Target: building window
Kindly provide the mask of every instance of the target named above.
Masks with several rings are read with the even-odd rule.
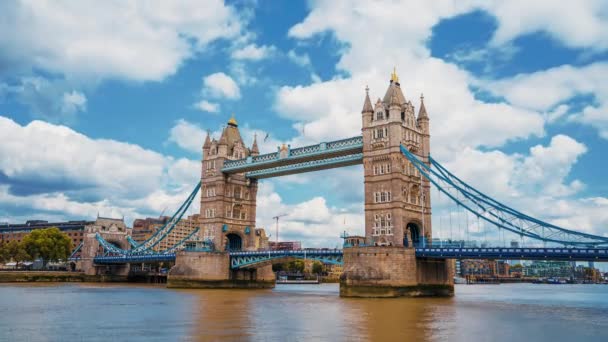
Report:
[[[241,198],[241,187],[239,186],[235,186],[234,189],[234,198],[239,199]]]
[[[384,119],[384,112],[380,111],[378,112],[377,113],[376,118],[377,120],[381,120]]]

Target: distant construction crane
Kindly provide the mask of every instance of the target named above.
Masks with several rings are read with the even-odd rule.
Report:
[[[272,218],[275,220],[276,220],[276,231],[275,244],[276,242],[275,248],[278,248],[279,236],[279,218],[282,217],[289,215],[285,213],[283,214],[278,215]]]

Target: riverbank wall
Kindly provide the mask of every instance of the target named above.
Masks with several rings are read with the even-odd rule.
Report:
[[[88,275],[78,272],[45,271],[0,271],[0,283],[15,283],[38,282],[128,282],[128,276],[106,275]]]

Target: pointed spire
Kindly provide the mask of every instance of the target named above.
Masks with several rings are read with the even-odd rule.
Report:
[[[424,103],[424,96],[422,93],[420,98],[421,104],[419,109],[418,118],[419,119],[429,119]]]
[[[207,130],[207,134],[204,142],[203,149],[207,149],[210,148],[211,143],[209,130]]]
[[[252,145],[251,152],[254,154],[259,154],[259,150],[257,142],[257,133],[254,133],[254,140]]]
[[[362,111],[362,113],[372,113],[373,111],[373,109],[369,95],[369,88],[367,85],[365,89],[366,91],[366,95],[363,108]]]
[[[235,126],[235,127],[239,125],[238,124],[235,118],[235,116],[233,112],[231,116],[231,117],[228,122],[228,125]]]
[[[222,132],[221,136],[219,140],[219,145],[226,145],[228,144],[226,135],[226,128],[225,126],[222,130]]]
[[[396,67],[394,67],[393,72],[391,75],[391,82],[399,83],[399,79],[396,73]]]

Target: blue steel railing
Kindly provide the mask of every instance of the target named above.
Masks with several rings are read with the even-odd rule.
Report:
[[[298,162],[310,158],[329,158],[335,156],[336,154],[355,153],[361,152],[363,147],[363,141],[362,136],[353,137],[329,142],[325,142],[314,145],[287,150],[287,156],[281,157],[281,153],[277,152],[235,160],[226,160],[221,171],[225,173],[241,173],[267,167],[271,167],[279,164],[292,163]]]
[[[608,261],[608,248],[497,248],[490,247],[486,248],[456,248],[444,247],[442,248],[416,248],[416,257],[447,259],[496,259],[519,260],[560,260],[583,261]]]
[[[256,265],[265,263],[277,259],[288,258],[307,259],[319,261],[326,264],[343,264],[343,253],[341,249],[303,249],[299,250],[248,251],[238,252],[230,252],[230,264],[232,269],[241,268],[248,268]]]
[[[247,172],[245,173],[246,177],[259,179],[262,178],[298,173],[310,171],[320,170],[337,167],[351,165],[355,165],[361,163],[363,159],[363,155],[361,152],[356,154],[348,155],[322,159],[312,160],[299,163],[283,165],[264,169]]]
[[[423,258],[448,259],[462,259],[545,260],[592,261],[608,261],[608,248],[512,248],[492,247],[482,248],[448,247],[430,247],[424,248],[420,247],[415,249],[416,257]],[[230,268],[245,268],[268,262],[277,259],[292,257],[291,258],[317,260],[329,264],[343,264],[343,249],[305,249],[303,250],[275,251],[252,251],[230,252]],[[175,261],[176,253],[169,253],[165,254],[135,255],[113,256],[99,256],[94,258],[94,262],[101,265],[108,264],[142,263],[149,262]],[[202,249],[197,251],[210,251]]]

